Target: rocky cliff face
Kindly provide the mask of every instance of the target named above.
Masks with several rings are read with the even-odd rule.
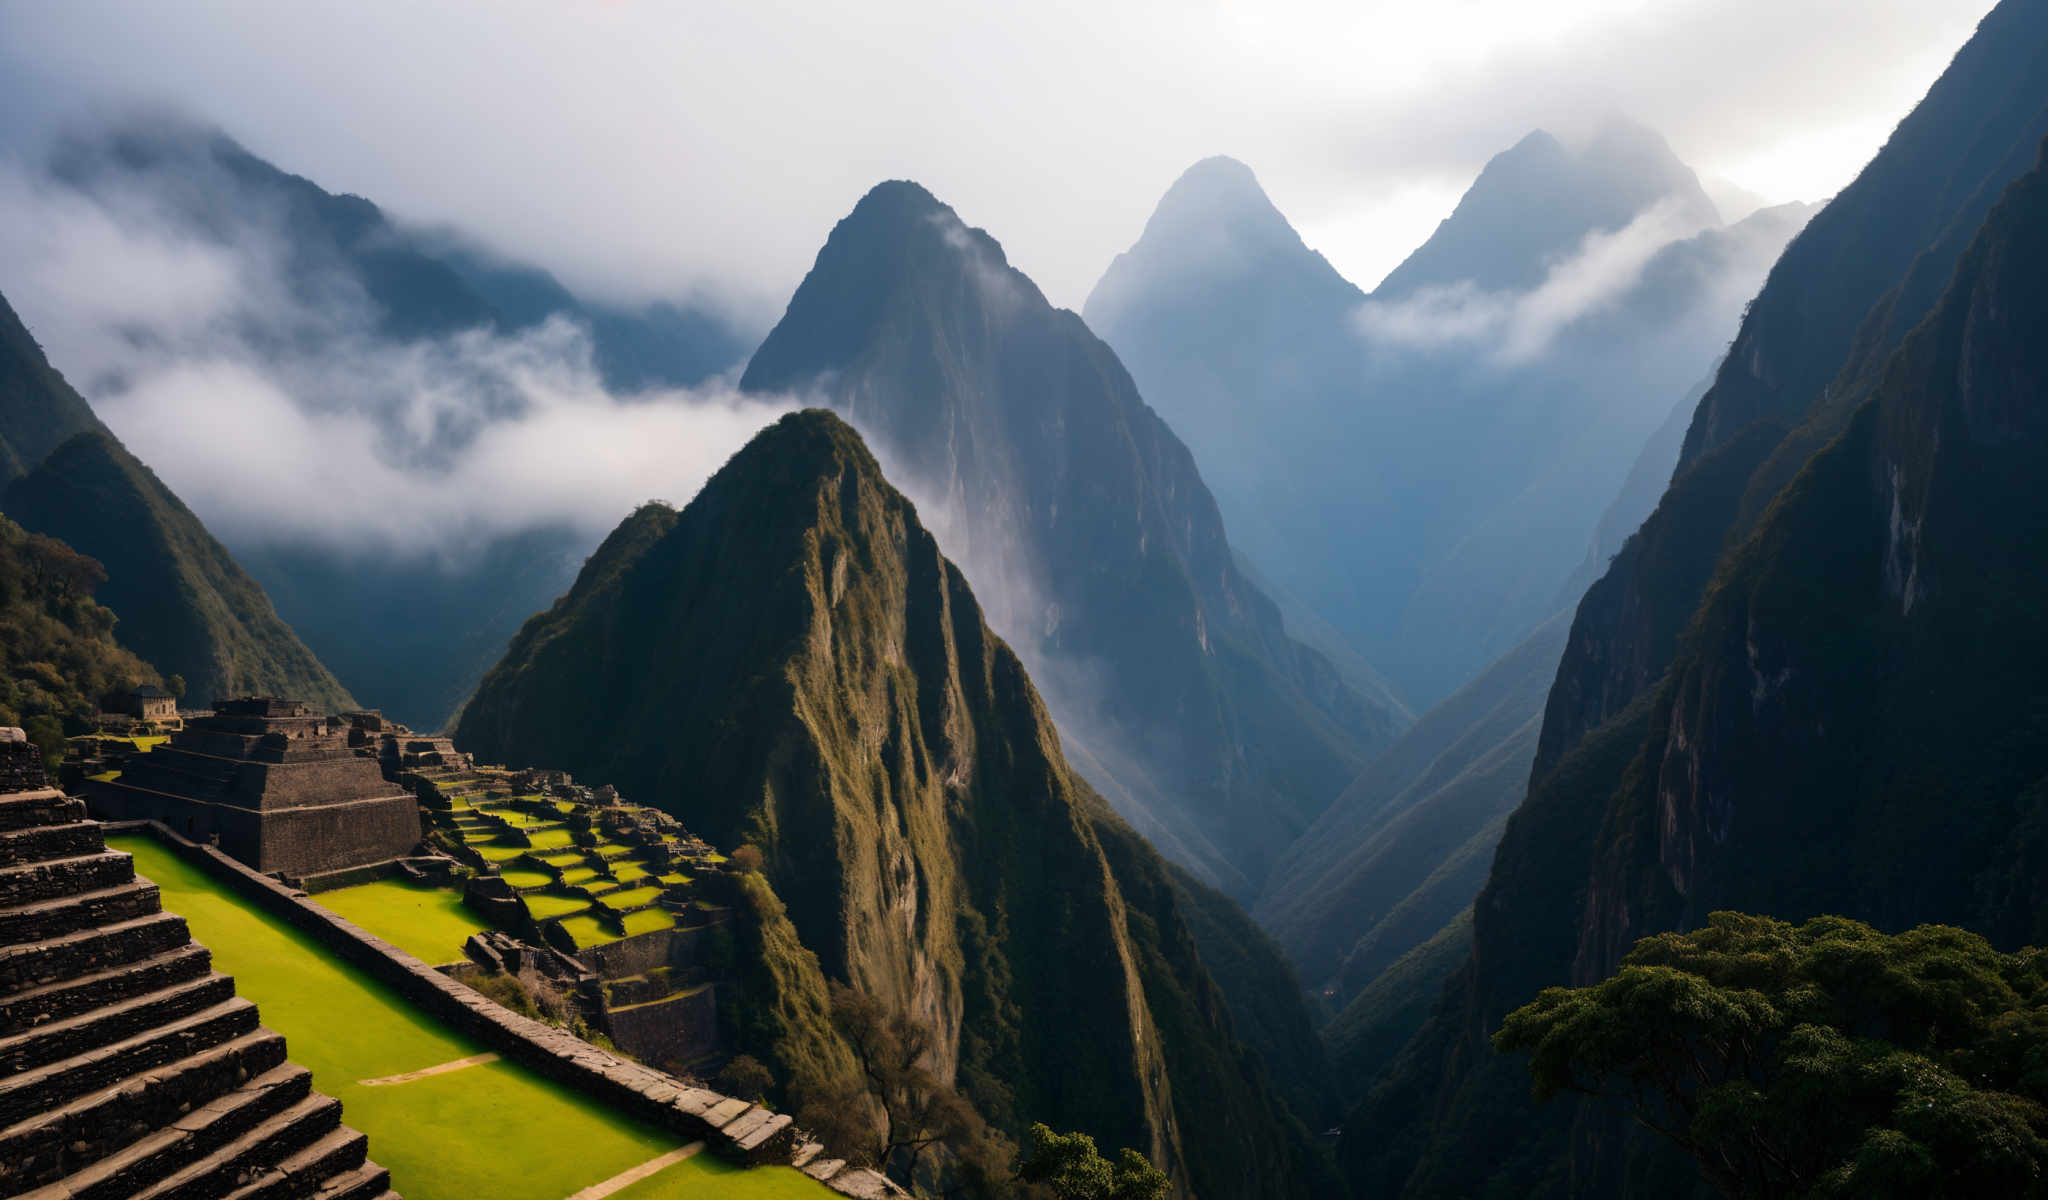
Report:
[[[772,425],[728,464],[681,514],[648,507],[614,532],[556,607],[529,622],[463,714],[457,741],[490,761],[560,765],[671,811],[720,844],[753,842],[767,853],[772,884],[826,972],[925,1020],[940,1034],[934,1065],[1001,1126],[1043,1118],[1145,1151],[1196,1194],[1295,1195],[1313,1155],[1240,1046],[1179,914],[1163,864],[1068,768],[1049,717],[1017,657],[989,629],[971,590],[850,428],[827,412],[807,411]]]
[[[1007,264],[997,243],[910,182],[877,186],[836,229],[742,380],[745,390],[810,395],[841,412],[869,437],[989,603],[992,623],[1017,642],[1087,773],[1154,844],[1226,891],[1246,898],[1282,849],[1398,728],[1398,714],[1358,694],[1324,657],[1287,636],[1275,606],[1236,569],[1217,508],[1188,451],[1142,400],[1115,355],[1071,313],[1053,309],[1028,279]]]
[[[1926,313],[1946,284],[1958,255],[2004,187],[2032,163],[2035,146],[2048,129],[2041,79],[2048,78],[2048,22],[2037,4],[2005,3],[1994,10],[1930,92],[1858,178],[1811,220],[1772,270],[1689,425],[1673,484],[1640,536],[1623,547],[1579,614],[1548,706],[1536,769],[1540,776],[1591,728],[1614,715],[1661,676],[1723,548],[1740,538],[1808,457],[1841,431],[1849,413],[1869,392],[1872,371]]]
[[[1979,197],[2006,172],[2017,139],[2037,143],[2048,115],[2048,17],[2038,5],[2002,4],[1862,178],[1816,218],[1778,267],[1694,421],[1683,462],[1658,508],[1582,603],[1550,700],[1528,797],[1510,821],[1474,914],[1472,954],[1384,1084],[1348,1119],[1344,1155],[1355,1182],[1380,1194],[1465,1195],[1484,1185],[1473,1148],[1486,1146],[1495,1176],[1532,1195],[1657,1195],[1692,1186],[1692,1172],[1588,1110],[1530,1109],[1521,1064],[1492,1056],[1485,1040],[1505,1013],[1543,987],[1603,975],[1636,937],[1697,922],[1710,908],[1743,908],[1791,918],[1835,911],[1889,926],[1951,920],[2016,941],[2038,936],[2042,725],[2032,683],[2043,666],[2039,608],[2044,514],[2020,464],[2039,453],[2040,341],[2048,306],[2040,288],[2042,184],[2036,175],[2015,184],[1987,224]],[[1896,274],[1864,294],[1861,325],[1841,287],[1865,276],[1842,260],[1860,253],[1895,264]],[[1869,356],[1908,324],[1934,259],[1946,257],[1949,282],[1876,367]],[[1788,471],[1784,458],[1801,444],[1825,446]],[[1776,399],[1738,420],[1740,405],[1775,394]],[[1943,197],[1939,213],[1919,204],[1926,189]],[[1831,366],[1800,365],[1833,346]],[[1953,235],[1976,215],[1975,242]]]

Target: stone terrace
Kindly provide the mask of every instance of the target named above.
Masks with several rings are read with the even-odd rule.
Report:
[[[233,980],[212,970],[209,953],[191,940],[184,919],[162,911],[157,886],[135,875],[131,856],[106,849],[99,824],[85,819],[84,804],[44,785],[39,752],[14,729],[0,729],[0,1193],[52,1200],[134,1197],[150,1200],[362,1200],[390,1198],[388,1173],[369,1160],[364,1136],[340,1124],[340,1103],[312,1090],[310,1073],[288,1062],[283,1038],[259,1024],[256,1006],[236,996]]]

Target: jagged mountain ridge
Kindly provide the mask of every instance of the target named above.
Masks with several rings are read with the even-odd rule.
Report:
[[[79,433],[105,432],[105,428],[86,402],[49,363],[45,354],[4,296],[0,296],[0,491],[34,467],[60,445]]]
[[[1217,495],[1236,546],[1274,586],[1333,626],[1421,708],[1447,696],[1555,613],[1567,577],[1664,408],[1720,350],[1741,300],[1806,213],[1792,205],[1722,226],[1694,176],[1652,132],[1617,121],[1580,153],[1539,132],[1494,158],[1438,232],[1369,297],[1305,245],[1242,163],[1211,158],[1190,169],[1168,190],[1136,243],[1110,265],[1083,310],[1164,417],[1189,443]],[[1598,273],[1619,291],[1582,305],[1558,301],[1574,271]]]
[[[2003,214],[1959,260],[1956,235],[2023,144],[2035,151],[2048,113],[2048,17],[2038,5],[2007,3],[1996,9],[1863,175],[1822,213],[1775,270],[1691,427],[1726,439],[1683,462],[1657,509],[1582,603],[1549,702],[1528,798],[1511,820],[1475,913],[1473,950],[1386,1082],[1347,1122],[1346,1165],[1355,1186],[1379,1194],[1454,1195],[1481,1185],[1471,1148],[1486,1146],[1490,1176],[1538,1195],[1564,1194],[1567,1168],[1579,1194],[1661,1194],[1693,1186],[1693,1171],[1583,1109],[1530,1110],[1519,1064],[1493,1058],[1484,1041],[1504,1013],[1549,984],[1584,980],[1609,968],[1625,943],[1724,905],[1799,917],[1826,908],[1895,925],[1956,920],[2015,942],[2038,935],[2038,898],[2028,895],[2032,787],[2024,764],[2040,725],[2008,674],[2038,660],[2027,616],[1984,627],[2035,585],[2041,551],[2038,504],[2017,492],[2009,456],[2036,435],[2025,397],[2038,394],[2038,354],[2012,324],[2037,341],[2046,315],[2036,284],[2009,266],[2038,260],[2039,176],[2011,187]],[[1948,565],[1949,603],[1905,612],[1901,555],[1916,510],[1949,545],[1913,551]],[[1768,415],[1731,431],[1726,419],[1759,381],[1811,383],[1803,428]],[[1869,363],[1896,334],[1939,260],[1950,266],[1948,297],[1878,369]],[[1988,382],[2007,385],[2002,447],[1988,445],[1956,412]],[[1831,313],[1835,364],[1814,366],[1816,324],[1784,317]],[[1836,268],[1855,254],[1895,267],[1893,280]],[[1984,562],[1979,579],[1944,556],[1963,549]],[[1789,477],[1784,462],[1803,444],[1823,446]],[[1891,506],[1891,466],[1916,487]],[[1867,317],[1843,317],[1860,287]],[[1917,202],[1927,188],[1945,198],[1932,212]],[[1902,186],[1912,195],[1894,212],[1887,199]]]
[[[922,498],[927,515],[989,603],[993,623],[1014,638],[1060,722],[1070,752],[1161,851],[1236,897],[1249,898],[1274,857],[1403,723],[1401,714],[1363,698],[1324,657],[1288,637],[1276,607],[1236,569],[1217,508],[1188,451],[1142,399],[1114,354],[1072,313],[1052,309],[1029,279],[1008,265],[998,244],[912,182],[876,186],[837,227],[741,380],[743,390],[808,395],[840,411],[870,438],[896,478]]]
[[[766,850],[773,886],[825,971],[931,1023],[941,1034],[938,1067],[1006,1128],[1043,1117],[1146,1152],[1201,1196],[1305,1194],[1314,1184],[1314,1155],[1241,1046],[1180,915],[1165,864],[1075,776],[1021,663],[987,627],[969,586],[848,426],[816,409],[782,419],[744,448],[680,514],[645,508],[609,537],[556,607],[529,622],[465,710],[456,739],[488,760],[559,765],[672,811],[722,845],[747,840]]]

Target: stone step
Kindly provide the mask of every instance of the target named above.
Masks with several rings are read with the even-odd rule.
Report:
[[[289,1062],[255,1077],[122,1148],[88,1163],[67,1162],[63,1188],[68,1200],[116,1200],[157,1182],[187,1166],[311,1095],[311,1072]]]
[[[797,1148],[792,1155],[790,1162],[791,1167],[801,1168],[818,1156],[824,1149],[822,1144],[814,1142],[807,1142]]]
[[[0,1125],[13,1125],[129,1078],[175,1062],[257,1030],[257,1008],[247,1000],[237,997],[133,1037],[0,1081]]]
[[[43,940],[92,927],[125,921],[145,916],[160,910],[160,889],[152,882],[139,878],[122,885],[0,910],[0,946]]]
[[[354,1170],[322,1181],[317,1191],[313,1193],[314,1200],[397,1200],[396,1194],[389,1190],[390,1174],[388,1170],[367,1159]]]
[[[36,942],[0,947],[0,993],[37,987],[153,957],[191,941],[184,917],[161,911],[101,927],[85,929]]]
[[[81,819],[68,823],[43,825],[0,831],[0,865],[11,865],[85,856],[104,851],[104,835],[100,823]]]
[[[801,1168],[802,1173],[820,1182],[828,1180],[846,1166],[846,1160],[835,1158],[829,1159],[814,1159]]]
[[[132,858],[123,852],[102,851],[82,856],[0,867],[0,908],[7,908],[118,886],[134,878]]]
[[[152,1130],[162,1128],[286,1063],[286,1041],[272,1030],[262,1029],[163,1067],[151,1070],[0,1130],[0,1194],[12,1194],[16,1177],[41,1184],[123,1149]]]
[[[60,1020],[207,974],[211,965],[210,950],[190,941],[166,953],[0,997],[0,1034],[8,1036],[50,1021]]]
[[[342,1125],[229,1195],[226,1200],[305,1200],[323,1193],[324,1184],[354,1174],[367,1164],[367,1137]],[[387,1172],[385,1179],[373,1189],[369,1180],[355,1181],[362,1194],[374,1195],[389,1185]]]
[[[0,831],[74,822],[84,818],[86,811],[83,801],[67,797],[60,791],[53,789],[40,789],[0,797]]]
[[[132,1194],[134,1200],[218,1200],[251,1183],[301,1151],[320,1142],[340,1127],[341,1104],[330,1097],[314,1093],[152,1186]]]
[[[30,1030],[0,1040],[0,1079],[108,1045],[227,1001],[234,996],[234,983],[229,977],[215,973],[66,1019],[42,1024]]]

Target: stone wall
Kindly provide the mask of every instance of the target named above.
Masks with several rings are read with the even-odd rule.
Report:
[[[108,832],[139,831],[150,834],[260,908],[315,938],[345,961],[362,968],[425,1012],[548,1078],[578,1090],[622,1112],[693,1140],[702,1139],[724,1156],[755,1163],[788,1162],[794,1147],[794,1130],[787,1114],[773,1114],[610,1054],[566,1032],[512,1012],[402,950],[318,906],[306,896],[252,870],[216,848],[191,842],[157,822],[109,823]]]
[[[14,727],[0,728],[0,794],[39,790],[48,786],[44,762],[40,748],[28,741],[22,730]]]
[[[613,1042],[639,1056],[660,1063],[686,1064],[718,1050],[718,986],[706,985],[647,1002],[608,1009],[605,1018]]]

